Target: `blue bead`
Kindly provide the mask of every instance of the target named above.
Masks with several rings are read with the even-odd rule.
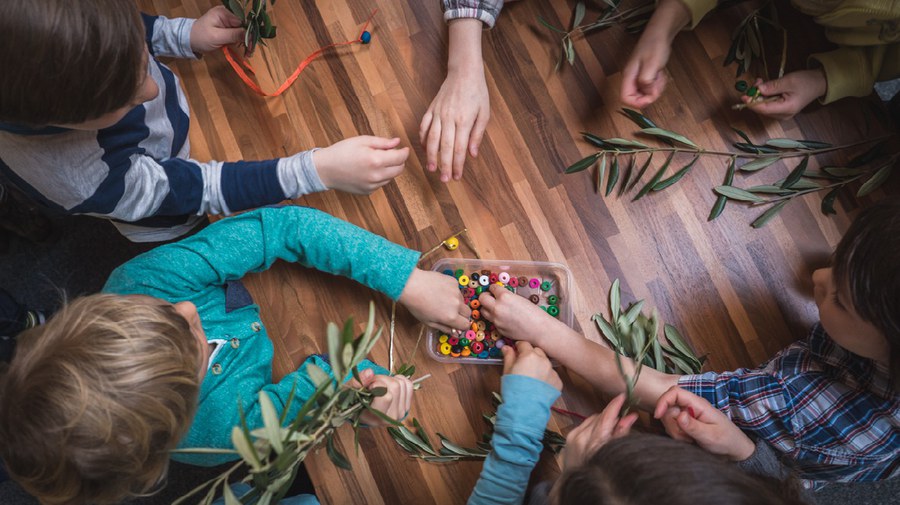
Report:
[[[370,43],[372,37],[370,32],[366,31],[364,31],[361,35],[360,40],[363,44],[367,44]]]

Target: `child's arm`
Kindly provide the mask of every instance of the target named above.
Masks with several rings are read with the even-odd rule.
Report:
[[[480,296],[482,314],[499,328],[502,334],[518,340],[524,340],[542,349],[564,366],[580,375],[593,385],[610,394],[616,395],[625,391],[625,385],[618,371],[613,351],[595,342],[585,338],[523,297],[514,294],[499,286],[491,286],[490,291]],[[661,395],[672,386],[677,384],[679,376],[659,372],[649,367],[643,367],[634,392],[642,407],[648,410],[652,409]],[[623,357],[622,361],[627,373],[633,369],[633,361]]]
[[[146,42],[152,56],[157,56],[195,59],[200,54],[212,51],[227,45],[242,41],[245,33],[241,21],[223,6],[219,5],[212,8],[197,19],[185,18],[170,19],[162,16],[141,15],[144,22]]]
[[[510,346],[503,347],[504,371],[501,390],[504,402],[498,408],[494,432],[491,442],[492,450],[486,459],[478,481],[468,501],[469,504],[522,504],[530,474],[538,460],[542,449],[543,434],[550,417],[550,407],[559,396],[562,384],[543,351],[525,342],[518,342],[516,351]]]
[[[383,293],[395,300],[399,298],[419,258],[419,253],[396,244],[347,222],[314,209],[295,206],[260,209],[216,222],[192,236],[175,243],[164,245],[135,258],[114,271],[104,290],[121,293],[138,292],[174,301],[188,298],[214,285],[222,285],[227,281],[241,278],[248,273],[267,269],[278,259],[297,263],[333,274],[346,276]]]

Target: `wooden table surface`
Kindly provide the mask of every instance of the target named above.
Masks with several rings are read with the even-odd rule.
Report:
[[[424,170],[425,153],[418,143],[418,123],[444,78],[447,34],[438,0],[300,0],[279,2],[272,8],[279,35],[252,59],[263,88],[274,89],[304,57],[325,44],[354,38],[375,7],[371,45],[340,48],[313,62],[292,88],[279,98],[260,98],[243,85],[218,52],[197,62],[173,61],[192,108],[192,156],[197,159],[249,160],[279,157],[360,134],[395,136],[414,148],[402,176],[367,198],[328,191],[296,202],[318,208],[407,246],[424,251],[464,227],[484,258],[561,262],[573,271],[576,327],[590,339],[601,340],[590,316],[607,305],[606,293],[612,280],[621,278],[624,302],[642,298],[658,308],[663,319],[679,327],[700,354],[709,354],[707,369],[722,370],[755,365],[804,334],[818,316],[810,295],[812,269],[823,266],[858,207],[897,191],[896,180],[861,201],[841,195],[836,216],[826,218],[819,212],[820,193],[797,200],[760,231],[747,226],[761,211],[731,204],[712,224],[705,221],[715,198],[710,188],[722,183],[724,159],[701,159],[688,177],[672,188],[639,200],[597,196],[589,173],[564,176],[563,168],[593,151],[576,132],[591,131],[606,137],[630,137],[637,128],[617,111],[622,68],[637,38],[617,27],[575,42],[576,64],[554,74],[559,41],[536,22],[539,15],[561,26],[569,21],[574,0],[530,0],[508,5],[495,29],[484,33],[484,54],[493,115],[478,159],[468,161],[463,181],[445,184]],[[734,67],[722,67],[732,30],[752,6],[743,5],[715,13],[699,29],[679,35],[669,67],[671,81],[662,99],[644,111],[661,125],[680,132],[709,149],[727,149],[735,138],[729,127],[738,127],[757,139],[785,137],[847,143],[874,135],[865,99],[847,99],[825,108],[816,106],[787,122],[764,120],[750,112],[732,111]],[[476,480],[482,463],[428,464],[409,459],[382,429],[362,434],[359,454],[354,457],[352,431],[345,429],[338,444],[353,462],[354,472],[335,469],[322,451],[306,460],[322,503],[464,503]],[[275,376],[295,368],[308,354],[324,350],[325,323],[354,315],[363,320],[370,300],[377,301],[379,324],[389,324],[390,301],[351,282],[280,262],[267,272],[249,276],[248,283],[276,346]],[[487,428],[480,415],[490,407],[490,392],[499,390],[499,367],[446,365],[430,360],[422,348],[414,359],[419,374],[433,374],[415,396],[413,414],[429,428],[464,444],[473,444]],[[576,375],[561,371],[566,387],[558,406],[585,414],[600,411],[606,400]],[[209,0],[138,0],[145,12],[196,17],[216,3]],[[420,326],[401,308],[397,319],[397,363],[408,361]],[[803,62],[801,47],[822,39],[801,28],[791,31],[791,70]],[[772,181],[789,173],[780,163],[756,175],[737,177],[742,187]],[[575,421],[555,413],[549,427],[566,433]],[[440,257],[472,257],[465,245],[455,252],[442,251],[425,262],[426,267]],[[372,351],[375,362],[388,364],[386,338]],[[546,458],[539,474],[550,477],[559,469],[552,458]]]

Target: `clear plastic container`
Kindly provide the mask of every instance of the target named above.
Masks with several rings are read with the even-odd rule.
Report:
[[[534,285],[532,279],[537,279],[538,287],[515,286],[512,291],[517,294],[529,298],[533,295],[538,295],[538,305],[547,308],[552,312],[551,304],[558,309],[558,319],[571,327],[574,323],[574,314],[570,296],[573,279],[570,270],[564,265],[558,263],[522,261],[483,260],[477,259],[443,258],[432,265],[432,270],[440,272],[452,272],[453,277],[460,269],[466,277],[472,277],[475,272],[480,278],[484,271],[498,276],[503,272],[517,279],[524,277],[528,279],[530,285]],[[465,357],[461,355],[457,357],[442,353],[441,335],[447,335],[449,340],[453,335],[443,333],[433,328],[427,328],[426,342],[429,356],[440,362],[484,365],[489,364],[493,365],[502,364],[502,357],[497,350],[495,357],[490,357],[490,348],[496,348],[496,341],[490,335],[479,342],[488,350],[489,357],[479,357],[475,354]],[[541,284],[549,281],[549,290],[543,290]],[[518,284],[518,281],[507,281],[505,285]],[[460,286],[461,291],[465,292],[466,287]],[[555,296],[559,300],[553,300],[550,296]],[[550,301],[557,301],[554,306]]]

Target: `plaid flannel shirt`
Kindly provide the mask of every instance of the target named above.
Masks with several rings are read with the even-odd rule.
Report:
[[[887,366],[856,355],[838,346],[817,323],[807,338],[788,347],[757,369],[743,369],[722,373],[711,372],[679,378],[679,386],[703,397],[729,416],[734,423],[746,432],[771,444],[781,455],[782,461],[795,470],[806,488],[817,488],[829,482],[870,481],[887,479],[900,473],[900,395],[891,389]]]
[[[481,20],[489,28],[493,27],[500,12],[503,6],[504,0],[442,0],[445,21],[462,18],[475,18]]]

